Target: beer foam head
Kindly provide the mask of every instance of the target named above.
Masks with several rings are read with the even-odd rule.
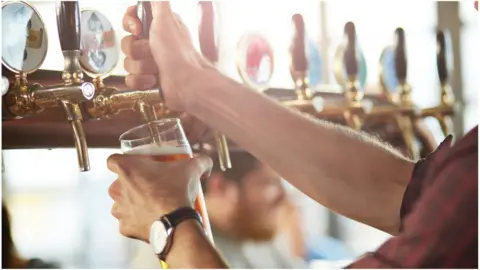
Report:
[[[148,144],[146,145],[139,146],[125,152],[124,153],[124,154],[131,155],[160,155],[185,154],[192,155],[191,147],[187,146],[178,146],[166,145]]]

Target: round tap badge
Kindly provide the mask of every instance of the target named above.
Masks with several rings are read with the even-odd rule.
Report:
[[[6,4],[2,8],[2,62],[6,67],[16,73],[23,72],[28,74],[38,69],[42,64],[46,56],[48,48],[48,41],[44,23],[36,10],[25,2],[11,2]]]
[[[392,47],[387,47],[384,51],[381,58],[381,68],[382,72],[381,74],[383,82],[385,85],[386,90],[391,94],[395,92],[397,88],[399,83],[396,74],[394,51]]]
[[[7,94],[9,87],[9,82],[8,78],[7,78],[3,76],[2,75],[1,90],[2,96],[6,94]]]
[[[83,95],[87,100],[91,100],[94,97],[95,93],[95,88],[93,84],[89,82],[84,82],[81,86],[81,90]]]
[[[308,74],[309,84],[310,88],[315,88],[322,84],[323,78],[322,79],[323,71],[323,61],[320,52],[316,43],[312,40],[308,40],[306,47],[307,47],[306,51],[308,60]]]
[[[98,76],[107,74],[113,70],[118,62],[119,56],[114,30],[110,22],[106,16],[95,10],[83,10],[81,13],[81,49],[80,62],[83,69],[88,73]]]
[[[239,43],[239,49],[241,57],[240,56],[238,69],[243,79],[250,87],[263,90],[267,88],[273,72],[274,65],[273,50],[266,38],[259,34],[248,34],[243,36]]]

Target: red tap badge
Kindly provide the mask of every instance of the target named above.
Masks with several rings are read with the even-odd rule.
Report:
[[[270,46],[263,36],[257,35],[250,36],[246,53],[246,71],[248,76],[255,81],[259,83],[265,83],[265,80],[270,77],[268,73],[270,72],[273,67],[273,52]]]

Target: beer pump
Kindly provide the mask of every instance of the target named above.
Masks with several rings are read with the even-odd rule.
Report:
[[[109,87],[104,84],[101,77],[96,77],[94,81],[96,89],[96,94],[91,102],[86,103],[86,110],[90,118],[96,119],[109,118],[123,111],[133,110],[137,112],[141,115],[142,121],[148,124],[158,119],[173,114],[164,105],[160,89],[156,88],[144,90],[137,89],[123,90],[119,90],[113,87]],[[152,15],[151,4],[149,1],[139,1],[137,4],[137,14],[142,23],[142,30],[140,38],[149,38],[149,33],[150,25],[153,19]],[[225,137],[218,134],[217,139],[219,156],[223,162],[223,169],[231,168],[228,152],[228,148]],[[153,127],[149,128],[154,143],[156,139],[155,130]],[[211,52],[212,48],[208,48],[209,56],[209,60],[215,61]],[[213,7],[209,12],[207,8],[202,11],[213,15]],[[206,29],[208,25],[200,26],[200,29]],[[205,20],[210,20],[209,16],[205,16]],[[202,32],[201,37],[205,36]]]
[[[344,29],[344,43],[338,47],[335,56],[335,61],[334,68],[335,76],[338,82],[342,87],[344,92],[346,104],[345,105],[330,109],[326,108],[322,111],[322,115],[334,114],[338,114],[338,110],[343,110],[343,117],[349,127],[359,130],[362,126],[362,118],[366,113],[367,111],[362,101],[364,94],[359,81],[359,62],[360,56],[359,47],[357,44],[357,40],[355,26],[352,22],[346,22]]]
[[[218,40],[216,20],[216,15],[212,1],[200,1],[199,4],[200,18],[200,22],[198,30],[199,32],[200,49],[204,57],[209,60],[212,64],[216,66],[218,59]],[[228,143],[226,137],[216,131],[213,131],[216,143],[220,166],[221,170],[224,171],[232,167],[229,153]]]
[[[379,74],[380,84],[383,92],[389,103],[386,105],[375,105],[369,113],[369,116],[378,116],[385,117],[392,115],[401,132],[402,137],[408,150],[410,157],[416,160],[420,157],[413,128],[413,123],[416,119],[418,111],[411,98],[411,87],[407,81],[407,60],[405,38],[405,34],[403,28],[396,28],[394,35],[394,41],[393,46],[389,46],[384,49],[380,57]]]
[[[295,91],[297,98],[296,100],[291,100],[282,102],[285,106],[291,107],[306,113],[316,114],[322,110],[323,106],[323,99],[318,96],[314,96],[309,87],[308,76],[308,62],[305,50],[306,50],[306,46],[305,42],[306,38],[306,34],[303,17],[299,14],[292,15],[292,20],[294,32],[293,39],[291,46],[291,62],[290,69],[292,78],[295,84]]]
[[[435,117],[439,122],[444,136],[450,135],[453,131],[453,124],[451,118],[455,111],[454,108],[455,99],[449,83],[449,76],[453,67],[453,61],[451,43],[452,45],[450,34],[446,31],[438,30],[436,35],[437,43],[437,67],[441,90],[441,104],[435,107],[423,109],[421,113],[421,117]]]
[[[64,70],[62,74],[63,83],[55,85],[43,86],[39,84],[28,82],[27,75],[36,71],[42,64],[47,52],[48,44],[45,26],[38,13],[33,7],[23,2],[15,2],[5,3],[2,7],[2,14],[5,20],[12,19],[10,11],[14,12],[13,9],[24,12],[25,25],[29,28],[27,32],[27,42],[23,44],[21,37],[25,33],[21,31],[14,36],[4,36],[4,40],[18,38],[19,43],[13,45],[17,48],[24,48],[22,52],[23,62],[14,61],[19,55],[5,55],[5,51],[2,52],[2,63],[6,68],[15,73],[15,79],[4,99],[4,113],[10,114],[14,118],[28,117],[50,108],[59,107],[63,108],[68,122],[72,127],[79,165],[81,172],[90,170],[87,145],[82,123],[83,119],[80,104],[91,99],[96,91],[92,83],[84,82],[82,71],[79,64],[80,44],[80,19],[78,2],[62,1],[56,4],[57,12],[57,21],[60,44],[64,58]],[[12,21],[12,27],[18,26],[16,21]],[[31,18],[25,13],[30,13]]]
[[[135,111],[139,113],[143,122],[148,124],[157,119],[166,115],[168,113],[163,106],[161,92],[158,88],[154,89],[139,90],[135,89],[125,90],[119,90],[114,87],[108,87],[103,82],[103,76],[99,76],[93,79],[96,90],[96,95],[90,102],[86,103],[86,110],[89,117],[95,119],[109,118],[123,111]],[[142,34],[141,38],[148,38],[149,28],[151,21],[151,8],[149,2],[138,2],[137,7],[138,14],[143,24]],[[154,136],[154,129],[150,128],[152,137],[155,143],[157,136]]]

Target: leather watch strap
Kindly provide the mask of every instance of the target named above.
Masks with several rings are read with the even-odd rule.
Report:
[[[194,209],[190,207],[183,207],[163,216],[159,219],[164,225],[167,230],[172,230],[172,231],[167,240],[167,244],[162,252],[158,256],[161,261],[165,261],[165,259],[171,248],[173,243],[173,238],[175,231],[175,227],[179,225],[182,222],[186,220],[193,219],[198,221],[203,228],[203,224],[202,219],[198,212]]]

